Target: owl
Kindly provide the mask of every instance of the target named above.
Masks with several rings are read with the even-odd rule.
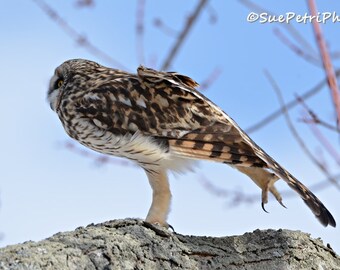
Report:
[[[279,179],[285,181],[289,187],[296,191],[321,223],[325,226],[337,226],[334,218],[321,201],[304,185],[272,158],[245,133],[231,117],[196,89],[198,85],[193,79],[175,72],[163,72],[140,66],[135,74],[103,66],[92,61],[80,59],[73,59],[65,62],[58,67],[50,81],[47,97],[51,108],[58,116],[67,134],[86,147],[103,154],[127,158],[135,162],[145,171],[152,189],[152,203],[146,218],[147,222],[167,227],[167,219],[171,198],[171,194],[167,175],[169,171],[182,171],[190,167],[194,160],[206,160],[227,164],[250,177],[262,191],[262,208],[268,201],[268,192],[272,194],[282,206],[282,197],[273,184]]]

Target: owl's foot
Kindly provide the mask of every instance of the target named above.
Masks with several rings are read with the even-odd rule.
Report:
[[[159,223],[158,222],[154,223],[150,223],[146,221],[144,222],[144,226],[152,230],[158,235],[164,237],[170,237],[171,235],[171,233],[167,230],[170,228],[174,231],[173,227],[170,225],[166,223],[166,225],[162,225]]]
[[[145,222],[150,224],[151,225],[165,228],[166,229],[170,229],[174,232],[175,232],[174,227],[166,222],[165,223],[161,223],[157,221],[153,222],[151,222],[146,219]]]
[[[286,208],[284,204],[282,202],[282,198],[280,194],[275,187],[274,184],[279,178],[279,177],[272,173],[262,168],[252,167],[247,167],[237,166],[236,168],[240,171],[244,173],[252,179],[256,184],[256,185],[260,187],[262,191],[262,201],[261,205],[263,210],[267,212],[264,206],[268,201],[268,192],[271,192],[276,199],[280,204],[281,205]]]
[[[168,229],[169,227],[168,223],[164,221],[154,220],[148,217],[145,219],[145,223],[146,222],[153,225],[161,227]]]

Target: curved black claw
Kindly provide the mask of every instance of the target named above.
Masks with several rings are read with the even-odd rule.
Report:
[[[283,201],[279,201],[280,205],[287,209],[287,207],[281,202]]]
[[[174,227],[172,225],[168,224],[167,224],[169,229],[170,229],[175,233]]]
[[[264,204],[262,201],[261,205],[264,212],[269,213],[266,209],[265,210]]]

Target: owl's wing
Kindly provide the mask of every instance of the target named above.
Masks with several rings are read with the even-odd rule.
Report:
[[[165,137],[168,141],[171,150],[187,157],[212,160],[218,161],[233,165],[251,166],[260,167],[267,167],[266,162],[259,157],[252,146],[255,144],[238,126],[233,119],[232,119],[217,106],[195,89],[199,84],[187,76],[172,72],[160,72],[140,66],[138,70],[139,81],[149,89],[155,89],[154,94],[150,101],[150,106],[158,105],[158,110],[150,114],[163,118],[159,120],[159,127],[155,133],[147,134],[156,137]],[[177,131],[182,129],[182,133]]]
[[[77,102],[76,107],[77,112],[82,114],[93,122],[99,128],[107,129],[116,134],[123,134],[139,132],[146,136],[152,137],[156,140],[166,142],[174,153],[191,158],[212,160],[234,165],[266,167],[266,163],[258,157],[253,148],[242,136],[235,123],[230,121],[224,117],[224,113],[203,96],[192,87],[197,84],[188,77],[174,73],[165,73],[167,78],[157,77],[137,78],[133,76],[121,80],[117,80],[110,85],[99,86],[85,94],[82,99]],[[132,85],[127,88],[127,82]]]

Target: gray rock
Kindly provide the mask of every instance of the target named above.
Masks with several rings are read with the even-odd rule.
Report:
[[[15,270],[30,269],[94,269],[136,270],[161,269],[245,269],[259,270],[274,269],[340,269],[340,259],[330,247],[326,247],[320,239],[312,239],[308,234],[297,231],[281,230],[259,230],[239,236],[221,237],[204,237],[180,235],[137,219],[126,219],[105,222],[100,224],[77,228],[75,231],[59,233],[45,240],[14,245],[0,249],[0,269],[11,269]]]

